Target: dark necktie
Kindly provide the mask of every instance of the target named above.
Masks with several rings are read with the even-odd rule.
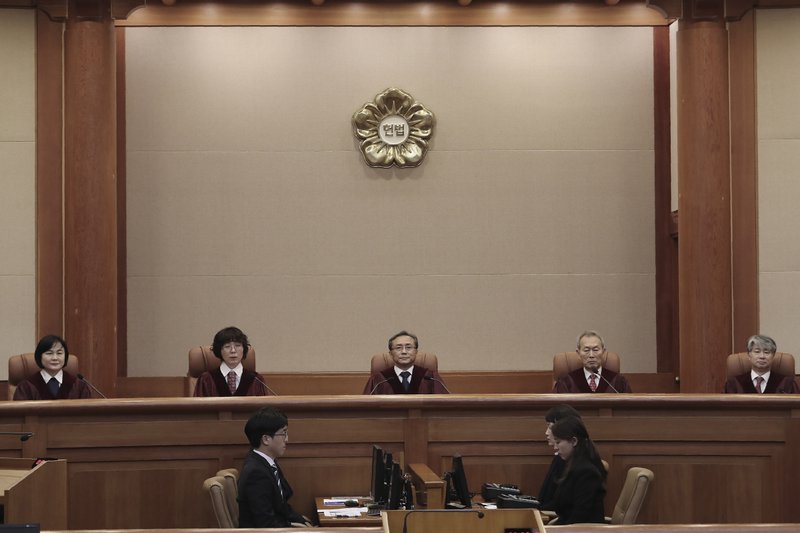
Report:
[[[58,381],[55,377],[51,377],[47,384],[50,393],[54,398],[58,397],[59,391],[60,386]]]
[[[762,376],[757,376],[755,382],[756,380],[756,389],[757,393],[762,393],[763,391],[763,384],[765,380]]]
[[[281,479],[280,473],[277,465],[275,464],[276,465],[272,465],[273,472],[276,479],[277,484],[281,494],[281,497],[284,498],[284,494]]]
[[[235,394],[237,388],[236,383],[236,372],[234,371],[230,371],[227,376],[227,383],[230,391],[232,395]]]
[[[592,392],[595,392],[598,386],[597,379],[595,374],[590,374],[590,379],[589,386]]]
[[[402,386],[407,393],[410,387],[410,381],[409,379],[411,375],[409,371],[404,371],[400,373],[400,375],[402,379]]]

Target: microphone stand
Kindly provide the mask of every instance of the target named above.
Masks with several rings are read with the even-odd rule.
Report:
[[[369,394],[369,395],[373,395],[379,386],[393,379],[397,379],[397,375],[394,375],[381,381],[375,385]]]
[[[262,380],[260,378],[258,373],[257,372],[254,379],[265,387],[266,390],[270,392],[275,396],[280,396]]]
[[[35,434],[32,432],[25,432],[3,431],[5,432],[0,432],[0,436],[18,436],[22,442],[24,442],[31,438]]]
[[[443,381],[434,377],[434,376],[430,374],[426,374],[423,378],[423,379],[436,382],[441,384],[448,394],[451,394],[451,392]]]
[[[102,398],[107,399],[109,399],[103,393],[84,377],[83,374],[78,373],[77,378],[88,385],[91,389],[98,393]]]
[[[616,389],[614,388],[612,384],[595,369],[591,371],[591,373],[597,376],[608,385],[608,387],[616,393],[621,393]]]

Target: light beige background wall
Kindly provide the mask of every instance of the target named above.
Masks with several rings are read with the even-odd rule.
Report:
[[[7,357],[12,354],[33,351],[35,344],[35,90],[35,14],[34,10],[0,9],[0,182],[2,186],[0,197],[0,335],[5,350],[0,358],[0,379],[7,379]]]
[[[386,337],[403,327],[420,334],[423,349],[438,352],[442,370],[550,369],[554,352],[572,348],[578,332],[593,327],[606,334],[609,347],[623,354],[625,372],[651,372],[656,370],[653,219],[652,31],[646,28],[127,28],[128,371],[131,376],[184,375],[188,346],[209,342],[215,330],[232,323],[244,328],[259,351],[259,371],[366,370],[369,355],[384,348]],[[407,90],[436,114],[438,122],[431,152],[422,166],[411,170],[370,169],[364,165],[352,136],[351,115],[389,85]]]
[[[780,350],[800,355],[800,339],[798,333],[800,290],[800,219],[798,215],[798,201],[800,197],[800,71],[800,9],[757,10],[757,74],[759,218],[759,276],[761,332],[775,337]]]

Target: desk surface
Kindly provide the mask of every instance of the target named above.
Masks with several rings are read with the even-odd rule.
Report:
[[[331,497],[316,497],[315,502],[318,520],[321,527],[364,527],[381,526],[381,517],[379,514],[375,516],[369,516],[364,513],[357,517],[328,517],[323,514],[325,510],[349,509],[343,505],[332,504],[326,505],[323,501]],[[367,497],[352,498],[358,500],[362,507],[366,507],[372,500]]]

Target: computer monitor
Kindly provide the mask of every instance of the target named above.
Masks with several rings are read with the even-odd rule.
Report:
[[[391,467],[388,502],[386,508],[389,510],[396,510],[401,508],[403,501],[405,486],[405,481],[402,470],[399,464],[393,462]]]
[[[372,469],[371,478],[370,495],[374,503],[384,503],[387,497],[386,474],[386,465],[384,453],[379,446],[373,444],[372,455]]]
[[[452,470],[445,475],[448,482],[448,500],[452,501],[456,501],[459,506],[466,508],[471,508],[471,498],[465,473],[462,458],[460,454],[454,454],[452,458]]]

